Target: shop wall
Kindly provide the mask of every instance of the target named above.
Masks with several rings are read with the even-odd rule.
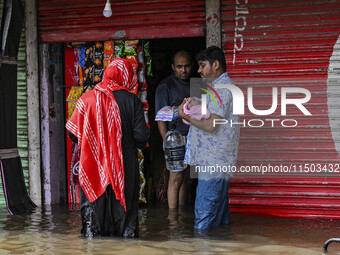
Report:
[[[340,119],[339,104],[337,100],[340,95],[340,74],[339,70],[340,42],[340,2],[323,0],[315,1],[222,0],[222,28],[223,46],[226,56],[229,75],[241,88],[247,97],[247,87],[253,87],[255,109],[269,109],[272,102],[272,88],[277,87],[279,91],[283,87],[301,87],[311,91],[311,99],[305,106],[313,116],[306,116],[294,106],[287,108],[287,117],[280,114],[280,97],[277,110],[269,116],[256,116],[247,109],[240,120],[259,119],[295,119],[298,123],[297,127],[285,128],[280,123],[272,127],[268,124],[261,128],[241,127],[241,136],[238,160],[238,166],[284,165],[290,168],[289,172],[270,173],[237,173],[232,183],[230,191],[230,198],[233,211],[254,211],[286,216],[307,216],[340,218],[340,185],[339,171],[340,133],[338,128]],[[304,164],[309,164],[306,169]],[[319,171],[319,166],[324,167]]]
[[[41,41],[45,43],[85,41],[90,41],[116,39],[123,38],[127,39],[183,37],[188,37],[203,36],[205,27],[205,1],[179,0],[124,1],[120,0],[111,2],[113,14],[110,18],[105,18],[102,14],[106,1],[102,0],[85,0],[81,1],[73,0],[60,0],[54,1],[42,0],[38,0],[38,14],[39,36]]]

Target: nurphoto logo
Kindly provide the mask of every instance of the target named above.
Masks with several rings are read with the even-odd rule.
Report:
[[[233,115],[245,115],[245,106],[247,106],[249,111],[256,116],[267,116],[272,114],[277,110],[279,98],[281,105],[281,116],[287,116],[287,106],[291,105],[298,108],[303,115],[312,115],[304,105],[311,99],[311,93],[308,89],[300,87],[280,87],[280,97],[277,91],[279,91],[278,87],[272,87],[271,96],[271,105],[269,109],[255,109],[253,97],[254,95],[252,87],[247,87],[247,103],[246,105],[244,93],[240,88],[233,84],[215,84],[214,88],[206,83],[203,85],[207,88],[199,88],[206,93],[201,93],[201,111],[202,115],[207,114],[207,96],[208,94],[217,106],[216,96],[222,108],[223,98],[217,93],[216,89],[226,89],[231,92],[233,99]],[[225,119],[214,119],[214,127],[217,125],[238,125],[257,128],[262,127],[268,123],[272,128],[279,123],[283,127],[295,127],[299,124],[296,119],[280,118],[262,118],[260,119],[244,119],[243,121],[234,123]],[[294,98],[288,98],[289,95]]]

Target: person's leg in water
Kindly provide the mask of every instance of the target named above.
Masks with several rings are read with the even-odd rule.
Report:
[[[183,207],[183,206],[187,205],[188,195],[188,189],[189,171],[189,167],[182,172],[184,173],[182,185],[180,186],[179,195],[179,199],[178,204],[179,202],[179,207]]]
[[[194,228],[200,230],[206,230],[217,227],[222,224],[229,224],[229,218],[230,216],[228,200],[228,193],[229,179],[221,178],[210,178],[205,179],[199,179],[198,182],[196,198],[195,203],[195,221]]]
[[[183,182],[184,178],[184,171],[180,172],[174,172],[170,171],[169,177],[168,190],[168,205],[169,209],[171,209],[178,208],[179,192]]]
[[[189,168],[185,168],[182,172],[174,172],[170,171],[169,177],[168,188],[168,205],[169,209],[178,208],[178,206],[182,206],[186,205],[187,197],[187,187],[189,175]],[[187,139],[185,135],[184,140],[187,145]]]
[[[168,215],[167,220],[168,218],[169,224],[169,228],[171,229],[175,229],[179,226],[178,219],[178,213],[177,208],[169,208]]]

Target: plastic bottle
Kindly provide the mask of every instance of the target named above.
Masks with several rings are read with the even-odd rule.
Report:
[[[165,158],[166,166],[167,169],[173,172],[180,172],[184,170],[187,166],[184,162],[185,150],[185,144],[183,136],[176,130],[171,130],[166,133],[164,137],[163,144]]]

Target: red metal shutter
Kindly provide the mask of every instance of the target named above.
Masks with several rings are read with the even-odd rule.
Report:
[[[44,43],[69,42],[76,41],[89,41],[115,39],[123,38],[128,39],[142,39],[180,37],[190,37],[203,36],[205,27],[205,0],[167,0],[133,1],[111,0],[113,15],[109,18],[105,18],[102,13],[106,2],[105,0],[57,0],[53,1],[45,0],[38,0],[38,22],[40,39]]]
[[[340,91],[340,14],[340,2],[324,0],[317,1],[307,0],[294,1],[240,0],[222,0],[222,27],[223,45],[226,55],[228,73],[234,81],[249,79],[250,83],[240,86],[243,92],[247,92],[247,86],[254,86],[254,104],[260,109],[269,109],[272,102],[272,87],[278,87],[279,91],[283,87],[302,87],[308,89],[312,95],[311,99],[305,106],[313,116],[306,116],[296,107],[288,108],[286,118],[298,120],[298,126],[291,128],[286,128],[279,124],[272,127],[251,128],[247,125],[241,128],[241,136],[238,160],[238,166],[257,166],[259,170],[263,165],[287,166],[289,171],[268,174],[238,173],[232,181],[230,189],[230,200],[233,210],[261,212],[284,216],[309,217],[323,217],[340,218],[340,133],[339,129],[340,113],[339,105]],[[246,110],[241,119],[283,119],[280,110],[280,96],[277,110],[271,116],[257,116]]]

